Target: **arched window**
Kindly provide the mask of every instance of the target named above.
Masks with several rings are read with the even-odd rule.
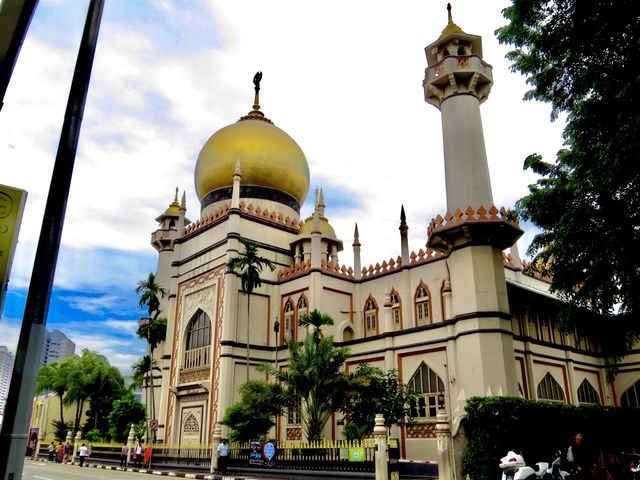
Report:
[[[209,365],[210,359],[211,331],[211,323],[207,314],[200,309],[194,316],[190,322],[187,330],[186,339],[186,347],[185,351],[184,368],[201,368]]]
[[[371,336],[377,334],[377,318],[378,310],[376,302],[373,298],[369,297],[365,305],[364,312],[365,332],[365,336]]]
[[[295,307],[293,302],[290,297],[285,304],[284,309],[284,316],[283,314],[284,322],[284,326],[283,333],[285,341],[290,341],[294,339],[295,317]]]
[[[562,388],[560,385],[553,377],[550,373],[547,373],[540,382],[537,387],[537,394],[539,399],[547,400],[552,401],[565,402],[565,396]]]
[[[621,397],[621,406],[626,407],[640,407],[640,380],[634,384],[624,391]]]
[[[407,384],[413,387],[420,395],[416,404],[412,406],[412,417],[419,419],[435,419],[438,407],[438,396],[444,394],[444,384],[441,378],[423,362],[411,378]]]
[[[586,378],[580,385],[578,389],[577,394],[578,400],[580,404],[600,404],[600,399],[598,394],[596,390]]]
[[[390,300],[392,304],[392,317],[394,330],[397,330],[401,329],[401,304],[399,295],[397,291],[392,290],[390,294]]]
[[[299,339],[303,339],[305,335],[306,327],[297,327],[299,319],[303,316],[308,314],[309,312],[307,298],[303,295],[301,295],[297,303],[296,315],[296,319],[295,324],[298,329],[298,333],[297,338]]]
[[[294,405],[290,406],[287,410],[287,422],[289,426],[294,425],[299,425],[301,422],[301,418],[302,406],[301,397],[297,396],[293,401]]]
[[[421,283],[416,291],[415,299],[416,307],[416,326],[421,326],[430,323],[430,317],[429,313],[430,309],[429,302],[429,293],[427,288],[425,284]]]

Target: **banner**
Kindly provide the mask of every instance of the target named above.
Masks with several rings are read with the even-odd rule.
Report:
[[[1,312],[5,296],[14,252],[17,242],[20,225],[27,195],[26,191],[2,185],[0,185],[0,310]]]

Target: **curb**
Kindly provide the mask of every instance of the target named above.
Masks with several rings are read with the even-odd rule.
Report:
[[[202,480],[265,480],[260,478],[241,477],[216,475],[196,473],[179,472],[163,470],[157,470],[141,468],[123,468],[119,466],[91,463],[85,463],[83,468],[92,468],[116,471],[123,471],[160,476],[164,476]],[[77,462],[66,462],[65,465],[75,465],[79,466]],[[47,463],[47,459],[37,459],[36,461]]]

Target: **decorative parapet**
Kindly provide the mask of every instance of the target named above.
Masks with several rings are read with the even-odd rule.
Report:
[[[523,269],[523,264],[517,265],[514,263],[513,258],[511,254],[504,251],[503,250],[502,254],[504,266],[509,268],[513,270],[517,270],[518,271]]]
[[[361,274],[361,279],[363,280],[368,279],[382,275],[392,272],[400,270],[402,267],[402,259],[399,255],[395,261],[392,257],[388,262],[383,260],[382,264],[378,263],[377,262],[375,266],[371,265],[367,268],[363,268]]]
[[[296,277],[301,275],[305,273],[311,269],[311,260],[309,259],[299,263],[292,264],[290,267],[284,268],[278,272],[278,280],[288,280]]]
[[[447,253],[456,245],[472,242],[483,244],[490,244],[503,250],[508,247],[512,246],[523,233],[519,226],[517,215],[503,207],[499,209],[493,205],[487,210],[483,205],[476,209],[469,207],[463,212],[459,208],[453,213],[448,213],[443,217],[439,215],[430,222],[428,229],[428,246],[437,250]]]
[[[209,225],[222,218],[227,216],[230,208],[230,204],[225,204],[224,206],[211,213],[204,218],[193,222],[183,229],[183,236],[189,235]]]
[[[181,370],[179,374],[179,383],[181,384],[195,382],[204,380],[208,380],[210,375],[210,370],[209,366],[208,367],[190,370]]]
[[[463,213],[459,208],[453,213],[447,213],[444,218],[439,215],[430,222],[428,229],[428,235],[430,236],[435,232],[452,227],[459,224],[471,222],[475,223],[480,222],[494,222],[498,221],[507,222],[519,228],[519,223],[516,216],[515,217],[503,207],[498,210],[495,206],[491,206],[488,211],[484,206],[480,206],[476,211],[469,206]]]
[[[337,262],[327,262],[323,259],[321,262],[321,269],[325,271],[334,275],[341,276],[350,279],[354,279],[353,270],[351,267],[347,267],[344,265],[340,266]]]
[[[239,205],[240,211],[248,215],[291,228],[298,231],[303,224],[299,220],[293,219],[288,216],[285,216],[278,212],[271,212],[266,208],[254,207],[252,203],[246,204],[242,200]]]
[[[410,265],[417,265],[429,262],[444,256],[444,254],[433,249],[429,248],[425,251],[422,249],[419,250],[418,253],[412,252],[410,256]]]

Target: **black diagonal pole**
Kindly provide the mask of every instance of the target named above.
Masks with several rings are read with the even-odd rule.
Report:
[[[70,91],[48,196],[25,308],[12,377],[0,438],[0,479],[5,480],[21,480],[24,458],[27,444],[32,402],[50,298],[57,260],[75,158],[103,8],[105,0],[91,0],[89,7]]]

